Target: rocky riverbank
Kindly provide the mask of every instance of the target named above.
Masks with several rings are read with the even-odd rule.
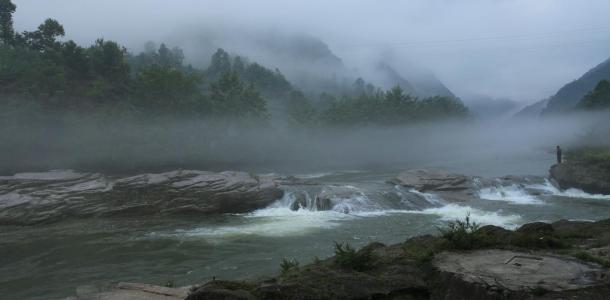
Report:
[[[610,289],[610,219],[596,222],[560,221],[550,224],[536,222],[524,225],[514,231],[492,226],[479,227],[467,220],[454,223],[437,236],[420,236],[395,245],[371,244],[357,251],[346,245],[336,245],[335,256],[301,266],[295,261],[287,260],[281,265],[280,275],[269,279],[250,282],[239,282],[216,280],[189,287],[169,288],[132,284],[121,284],[103,291],[84,290],[71,299],[100,299],[113,300],[136,299],[185,299],[189,300],[240,299],[450,299],[454,300],[485,299],[608,299]]]
[[[133,216],[168,215],[201,215],[248,212],[266,206],[283,196],[283,191],[273,178],[241,172],[213,172],[182,170],[155,174],[145,174],[122,178],[116,178],[97,174],[68,171],[55,171],[40,173],[25,173],[0,177],[0,225],[28,225],[53,222],[71,218]]]
[[[552,166],[550,170],[550,176],[562,189],[577,188],[589,193],[596,194],[610,194],[610,169],[604,165],[600,164],[584,162],[579,160],[569,161]]]
[[[303,179],[273,175],[262,176],[243,172],[226,171],[218,173],[205,171],[183,170],[152,174],[144,174],[128,177],[116,177],[93,173],[82,173],[65,170],[36,173],[22,173],[11,176],[0,176],[0,225],[31,225],[56,222],[68,219],[152,216],[178,216],[232,213],[245,213],[266,207],[282,197],[286,191],[291,191],[295,198],[290,209],[333,210],[349,214],[354,209],[372,209],[379,206],[391,209],[421,209],[441,205],[441,203],[432,203],[416,193],[434,193],[449,202],[463,202],[478,198],[479,189],[485,187],[497,187],[518,184],[542,183],[545,179],[538,177],[507,177],[487,179],[435,170],[410,170],[402,172],[384,186],[382,193],[384,199],[378,200],[385,203],[368,203],[369,196],[356,187],[347,185],[326,185]]]

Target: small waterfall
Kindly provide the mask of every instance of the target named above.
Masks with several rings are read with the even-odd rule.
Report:
[[[392,191],[381,193],[387,203],[387,205],[393,209],[406,210],[420,210],[445,205],[445,202],[438,196],[433,194],[420,192],[414,189],[406,189],[402,186],[396,185]]]
[[[551,183],[547,178],[543,184],[537,184],[528,186],[528,190],[532,190],[544,195],[550,195],[562,197],[573,198],[593,199],[600,200],[610,200],[610,195],[594,194],[590,194],[583,191],[579,189],[573,188],[568,189],[563,191],[558,188]]]
[[[441,198],[436,195],[396,186],[392,190],[372,192],[366,193],[358,187],[347,185],[330,185],[315,189],[294,189],[286,192],[283,198],[271,206],[277,208],[287,208],[293,211],[333,211],[347,214],[373,212],[377,212],[403,210],[420,210],[442,206],[446,204]]]
[[[504,201],[509,202],[513,204],[530,205],[537,205],[544,204],[544,202],[529,193],[525,188],[526,187],[516,184],[506,186],[498,184],[499,185],[491,186],[486,188],[482,188],[479,192],[479,198],[486,200],[499,201]]]

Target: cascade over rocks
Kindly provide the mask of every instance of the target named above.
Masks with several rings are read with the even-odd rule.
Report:
[[[189,170],[182,170],[156,174],[145,174],[123,178],[107,177],[99,174],[81,173],[70,171],[55,171],[40,173],[25,173],[0,177],[0,225],[28,225],[58,221],[70,218],[157,215],[166,215],[240,213],[248,212],[265,206],[282,197],[283,192],[271,177],[261,177],[242,172],[225,171],[219,173]]]

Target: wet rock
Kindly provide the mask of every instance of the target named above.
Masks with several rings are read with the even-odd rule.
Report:
[[[450,299],[454,300],[479,299],[604,299],[599,297],[608,293],[608,278],[609,272],[598,265],[585,263],[567,257],[544,255],[503,250],[480,250],[468,253],[442,253],[435,258],[433,264],[440,272],[438,283],[432,290],[432,299]]]
[[[378,270],[376,274],[332,269],[321,265],[316,265],[301,271],[296,276],[262,283],[254,290],[259,299],[352,299],[427,299],[427,292],[420,272],[412,267],[403,265],[390,265]]]
[[[124,178],[113,178],[98,174],[78,173],[70,171],[53,171],[55,172],[18,174],[14,176],[0,177],[0,225],[26,225],[52,222],[70,218],[155,215],[165,215],[241,213],[264,207],[281,197],[283,192],[271,178],[260,177],[242,172],[225,172],[217,173],[201,171],[175,171],[157,174],[146,174]]]
[[[252,286],[238,282],[222,281],[213,280],[201,286],[192,288],[185,300],[252,300],[256,299],[249,290],[253,288]]]
[[[487,225],[480,228],[476,231],[479,235],[488,240],[499,244],[500,243],[505,242],[510,239],[513,232],[502,227],[491,225]]]
[[[355,187],[349,186],[325,186],[320,193],[316,196],[315,205],[317,210],[334,210],[345,213],[351,213],[354,209],[367,210],[371,210],[374,205],[368,201],[367,196],[361,191]]]
[[[290,205],[290,209],[294,211],[296,211],[300,209],[304,209],[309,208],[308,194],[304,191],[296,191],[298,192],[294,192],[294,200]]]
[[[551,167],[550,172],[550,176],[562,189],[577,188],[589,193],[596,194],[606,194],[610,195],[610,170],[598,165],[585,163],[577,161],[569,161],[561,164],[557,164]]]
[[[421,192],[436,191],[461,191],[473,188],[473,183],[471,177],[459,174],[455,174],[438,170],[431,170],[420,169],[416,170],[409,170],[401,173],[390,182],[401,186],[413,188]]]
[[[182,300],[187,297],[190,287],[172,288],[167,287],[136,283],[120,283],[117,285],[103,290],[86,288],[85,290],[81,288],[77,289],[77,296],[64,299],[66,300]]]
[[[516,230],[516,232],[524,234],[533,235],[538,235],[542,236],[547,235],[551,235],[554,233],[554,229],[552,225],[547,223],[541,222],[534,222],[532,223],[524,224]]]

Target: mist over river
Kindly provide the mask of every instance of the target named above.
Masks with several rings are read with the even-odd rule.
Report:
[[[88,219],[33,226],[0,226],[0,293],[3,299],[60,299],[74,294],[76,289],[85,289],[122,281],[143,282],[162,285],[170,281],[179,286],[197,283],[212,279],[246,279],[277,274],[282,258],[293,258],[304,264],[333,254],[334,242],[347,242],[359,248],[371,242],[397,243],[416,235],[438,233],[436,227],[469,213],[476,222],[513,228],[529,221],[582,220],[596,220],[610,217],[610,196],[592,195],[576,190],[559,191],[543,178],[554,158],[547,149],[539,148],[517,155],[480,159],[476,164],[466,160],[425,161],[380,168],[336,170],[318,170],[314,172],[277,172],[318,183],[316,185],[292,186],[287,188],[283,198],[267,207],[250,213],[222,215],[211,217]],[[479,196],[465,202],[450,202],[433,193],[422,193],[386,183],[401,171],[421,167],[442,169],[465,174],[489,177],[509,174],[528,175],[537,179],[528,184],[511,184],[481,188]],[[310,200],[327,185],[352,190],[353,197],[327,211],[318,211],[309,204],[293,212],[290,207],[300,193]],[[384,196],[387,191],[395,191],[401,200],[392,202]]]

